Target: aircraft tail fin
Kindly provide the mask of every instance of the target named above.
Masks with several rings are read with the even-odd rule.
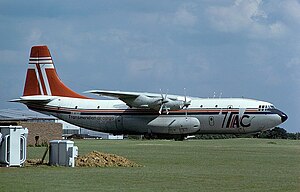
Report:
[[[42,95],[55,96],[61,96],[77,98],[88,98],[75,92],[66,86],[60,79],[55,69],[53,61],[49,50],[47,46],[33,46],[31,49],[29,64],[26,77],[24,89],[23,96]]]

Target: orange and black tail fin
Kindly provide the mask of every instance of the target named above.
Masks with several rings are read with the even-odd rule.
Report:
[[[64,84],[60,79],[55,69],[50,52],[47,46],[32,46],[31,50],[25,85],[24,89],[23,96],[42,95],[62,96],[66,97],[81,98],[88,98],[73,91]]]

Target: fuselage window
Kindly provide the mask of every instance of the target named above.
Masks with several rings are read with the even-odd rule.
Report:
[[[200,108],[203,108],[203,105],[200,105]]]
[[[99,107],[101,106],[97,106],[97,109],[101,108]]]
[[[216,109],[218,106],[219,105],[215,105]]]

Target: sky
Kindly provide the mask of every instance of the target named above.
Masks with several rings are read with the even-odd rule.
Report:
[[[183,95],[186,88],[187,95],[201,97],[242,97],[256,99],[270,102],[287,114],[290,118],[280,126],[290,132],[300,132],[298,121],[300,110],[300,34],[300,0],[294,0],[173,0],[154,0],[150,1],[130,0],[91,0],[87,1],[59,0],[44,1],[36,0],[21,1],[7,0],[1,0],[0,5],[0,109],[27,109],[22,104],[6,102],[22,95],[30,50],[33,45],[47,45],[51,52],[57,72],[64,83],[75,91],[81,93],[88,90],[97,89],[148,92],[164,92]]]

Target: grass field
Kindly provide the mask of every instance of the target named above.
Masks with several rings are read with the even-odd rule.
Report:
[[[94,150],[123,156],[143,166],[144,167],[126,168],[88,168],[78,167],[74,168],[58,167],[48,167],[0,168],[0,191],[240,191],[279,191],[300,191],[300,141],[282,140],[244,139],[228,139],[224,140],[191,140],[181,142],[177,141],[157,140],[146,141],[128,140],[110,141],[106,140],[76,140],[75,145],[79,146],[79,154],[85,154]],[[41,158],[46,148],[38,148],[30,147],[27,152],[28,158]]]

